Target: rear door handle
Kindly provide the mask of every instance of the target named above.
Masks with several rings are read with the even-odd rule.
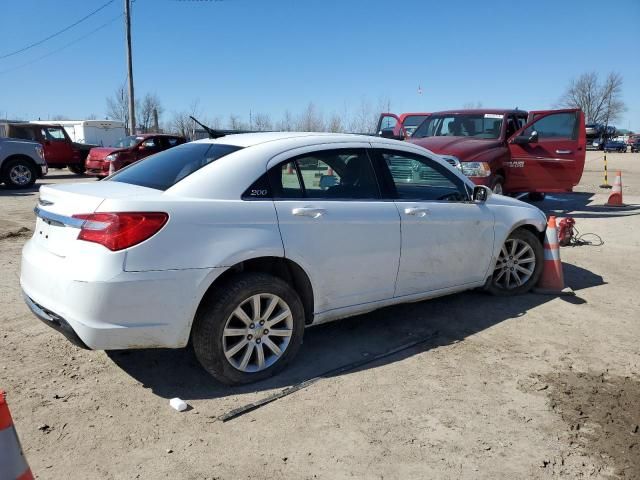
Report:
[[[572,150],[555,150],[556,154],[571,154],[572,152]]]
[[[409,215],[423,217],[429,214],[430,212],[431,211],[427,208],[419,207],[409,207],[404,209],[404,214]]]
[[[309,207],[297,207],[292,209],[292,214],[296,216],[307,216],[315,219],[320,217],[325,214],[326,214],[326,210],[321,208]]]

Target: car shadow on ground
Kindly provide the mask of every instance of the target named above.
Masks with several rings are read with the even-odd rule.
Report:
[[[210,377],[199,364],[191,348],[174,350],[158,349],[107,352],[114,363],[157,395],[164,398],[178,397],[189,400],[219,398],[237,394],[257,392],[286,387],[316,377],[336,368],[371,357],[436,334],[425,343],[360,367],[356,370],[364,370],[399,361],[423,351],[461,341],[467,337],[506,320],[520,317],[530,310],[557,297],[533,294],[511,297],[494,297],[480,291],[471,291],[428,301],[385,308],[371,313],[307,329],[305,333],[304,343],[298,356],[288,368],[271,379],[240,387],[225,386]],[[602,277],[579,267],[564,264],[565,280],[578,294],[571,303],[586,303],[579,296],[579,290],[604,284]]]
[[[636,215],[640,215],[640,205],[629,204],[625,207],[608,207],[603,204],[599,205],[591,204],[594,200],[595,193],[591,192],[577,192],[565,194],[549,194],[542,202],[528,202],[544,211],[547,215],[566,216],[570,216],[576,218],[606,218]],[[604,190],[598,193],[607,193],[611,190]],[[526,197],[521,200],[527,201]]]

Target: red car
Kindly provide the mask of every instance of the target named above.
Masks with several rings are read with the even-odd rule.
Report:
[[[406,140],[426,148],[439,155],[459,169],[475,183],[489,186],[497,193],[512,193],[529,192],[531,200],[542,199],[544,192],[570,192],[579,182],[583,173],[586,151],[585,115],[580,109],[570,109],[526,112],[521,110],[482,109],[478,110],[455,110],[432,113],[417,127],[411,136],[405,136]],[[379,119],[379,127],[390,117],[401,124],[401,117],[385,112]],[[393,132],[378,128],[382,135],[397,138]]]
[[[140,135],[128,136],[119,140],[114,147],[97,147],[91,149],[85,163],[86,169],[86,174],[103,178],[130,164],[148,156],[184,143],[187,141],[184,137],[165,134],[142,134]]]

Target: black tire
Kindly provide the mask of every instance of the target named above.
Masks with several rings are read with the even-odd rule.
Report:
[[[542,272],[544,261],[544,250],[539,238],[527,229],[520,228],[510,234],[505,243],[513,239],[518,240],[527,244],[532,248],[535,259],[535,264],[533,272],[527,280],[519,286],[509,289],[505,288],[498,282],[500,271],[498,267],[499,258],[496,262],[496,268],[493,273],[485,288],[492,294],[498,296],[510,296],[523,294],[531,290],[537,283]]]
[[[6,162],[2,170],[2,180],[8,188],[14,189],[29,188],[35,184],[37,177],[37,172],[35,166],[30,160],[21,158],[15,158]]]
[[[68,170],[77,175],[84,175],[86,170],[86,168],[84,164],[76,164],[72,165],[68,165]]]
[[[279,278],[265,273],[245,273],[234,276],[208,293],[199,308],[195,318],[191,336],[195,354],[202,366],[215,378],[221,382],[230,385],[240,385],[265,379],[272,376],[286,367],[297,354],[302,343],[305,325],[304,309],[298,294],[285,282]],[[234,311],[248,299],[257,294],[269,294],[279,296],[289,307],[293,321],[292,332],[288,345],[280,357],[270,366],[262,370],[254,372],[241,371],[232,365],[225,355],[223,343],[223,332],[226,323]],[[254,343],[259,341],[256,336]]]
[[[545,193],[539,192],[529,192],[528,195],[528,200],[534,202],[543,201],[545,198]]]
[[[494,193],[503,194],[504,190],[504,179],[501,175],[496,175],[491,183],[491,189]]]

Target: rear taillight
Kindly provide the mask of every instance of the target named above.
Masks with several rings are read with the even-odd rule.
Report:
[[[161,212],[118,212],[110,213],[77,214],[72,217],[84,220],[77,240],[81,240],[98,243],[113,251],[125,249],[145,241],[157,233],[166,223],[169,214]]]

